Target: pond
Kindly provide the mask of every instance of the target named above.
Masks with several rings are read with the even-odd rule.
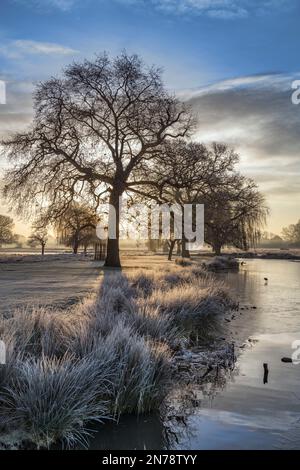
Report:
[[[290,358],[293,352],[292,343],[300,338],[300,262],[281,260],[255,260],[246,260],[239,273],[223,273],[217,275],[224,279],[240,303],[240,309],[231,321],[224,326],[227,339],[234,342],[239,353],[235,368],[220,379],[202,384],[189,384],[189,393],[193,393],[196,398],[194,406],[186,406],[184,417],[178,416],[171,424],[154,415],[137,418],[131,416],[122,418],[119,424],[107,424],[100,429],[90,443],[90,449],[177,449],[274,449],[279,448],[300,449],[300,365],[281,362],[282,357]],[[174,400],[183,399],[186,390],[174,388]]]

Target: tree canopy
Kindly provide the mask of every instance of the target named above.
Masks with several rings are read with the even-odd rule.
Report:
[[[48,240],[48,235],[47,228],[45,227],[38,226],[37,224],[33,224],[32,229],[32,231],[28,239],[28,245],[32,247],[35,247],[40,246],[41,248],[41,252],[42,256],[43,256],[45,252],[45,248]]]
[[[38,85],[34,95],[35,113],[31,128],[26,132],[16,134],[2,143],[2,148],[10,163],[10,167],[5,176],[3,195],[14,210],[24,215],[30,211],[42,216],[47,223],[52,223],[66,243],[71,244],[75,252],[84,238],[86,242],[92,239],[91,229],[96,226],[97,212],[101,203],[109,202],[108,227],[112,226],[113,216],[115,220],[116,233],[108,236],[106,266],[120,266],[119,248],[120,228],[120,198],[126,193],[128,197],[140,198],[145,202],[150,200],[169,205],[176,204],[180,206],[203,204],[205,208],[205,240],[218,254],[224,245],[229,244],[245,249],[257,239],[268,212],[264,199],[253,181],[241,175],[236,168],[239,158],[238,154],[226,144],[214,143],[206,145],[188,140],[195,121],[186,106],[167,91],[163,83],[161,70],[155,67],[147,67],[139,56],[124,53],[114,58],[106,54],[99,55],[95,60],[72,64],[66,68],[60,78],[52,78]],[[188,241],[184,235],[181,240],[182,253],[188,256]]]
[[[77,197],[86,192],[94,200],[96,207],[104,196],[108,196],[111,205],[115,210],[117,221],[117,237],[108,241],[107,265],[120,266],[118,233],[119,221],[119,199],[127,188],[130,180],[132,186],[139,185],[139,169],[141,165],[157,156],[161,145],[165,140],[186,136],[191,124],[191,117],[185,106],[167,91],[163,85],[160,69],[153,67],[146,67],[139,56],[124,53],[114,59],[105,54],[100,55],[93,61],[73,64],[66,68],[61,79],[53,78],[39,85],[34,95],[35,109],[35,117],[31,129],[25,133],[19,133],[3,143],[5,151],[13,167],[6,174],[4,192],[6,198],[15,209],[22,212],[34,204],[48,205],[50,210],[59,207],[62,214]]]
[[[149,164],[144,166],[145,178],[150,171],[152,175],[152,182],[143,187],[133,188],[133,192],[144,198],[148,198],[160,203],[177,204],[182,207],[186,204],[194,205],[203,204],[205,208],[205,242],[211,245],[216,253],[220,253],[222,247],[227,244],[243,249],[248,249],[250,244],[254,244],[259,237],[260,229],[264,224],[268,211],[264,199],[253,180],[244,177],[237,171],[236,166],[239,161],[239,155],[228,145],[221,143],[215,143],[208,145],[179,139],[173,142],[167,142],[162,149],[162,155],[151,163],[151,170]],[[187,240],[183,237],[181,241],[183,256],[190,256],[186,247]],[[175,245],[173,238],[171,246]]]
[[[297,245],[299,245],[300,243],[300,219],[296,224],[292,224],[287,227],[283,228],[282,232],[283,236],[284,239],[290,243]]]
[[[72,203],[62,216],[56,219],[53,224],[60,242],[72,247],[74,254],[77,254],[79,246],[89,244],[89,241],[96,237],[96,226],[99,220],[99,218],[93,209],[92,209],[86,205],[76,203]]]

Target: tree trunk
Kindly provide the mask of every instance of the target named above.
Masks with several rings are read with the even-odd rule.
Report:
[[[216,256],[217,254],[217,256],[221,255],[221,251],[222,247],[221,243],[217,242],[213,244],[213,250]]]
[[[187,241],[183,236],[182,241],[182,258],[190,258],[190,253],[188,249],[187,248]]]
[[[173,250],[176,242],[176,240],[171,240],[169,249],[168,260],[171,261],[172,259]]]
[[[119,250],[119,236],[120,216],[120,212],[119,199],[123,192],[117,189],[113,189],[110,195],[109,203],[114,209],[114,211],[109,208],[109,227],[114,216],[115,218],[115,224],[116,230],[115,237],[111,238],[108,235],[107,246],[107,252],[105,264],[106,267],[121,267],[120,257]]]
[[[78,252],[79,244],[79,240],[78,242],[77,237],[74,241],[73,246],[73,254],[77,254]]]
[[[45,244],[42,244],[42,254],[41,252],[42,256],[44,256],[45,252]]]

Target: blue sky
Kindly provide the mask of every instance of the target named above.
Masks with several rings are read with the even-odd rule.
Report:
[[[115,52],[123,48],[140,53],[149,61],[164,66],[167,84],[172,88],[184,88],[197,87],[217,80],[256,73],[298,71],[297,45],[299,38],[300,2],[296,0],[259,1],[253,0],[98,0],[2,0],[0,8],[0,49],[2,70],[19,78],[40,78],[59,69],[61,64],[73,57],[88,56],[104,49]],[[44,54],[35,51],[33,42],[60,45],[61,49],[44,48]]]
[[[297,202],[300,196],[299,175],[298,137],[300,121],[300,108],[290,103],[291,82],[299,76],[300,67],[297,47],[299,40],[300,0],[56,0],[0,0],[0,77],[7,82],[7,106],[0,105],[0,135],[5,135],[12,130],[22,128],[30,122],[32,115],[31,95],[35,82],[59,73],[64,65],[105,50],[114,54],[123,49],[141,54],[147,63],[163,66],[166,85],[186,99],[190,99],[200,122],[196,137],[200,140],[224,140],[238,148],[242,156],[241,166],[244,172],[255,178],[266,195],[272,210],[269,230],[280,231],[281,227],[300,218]]]

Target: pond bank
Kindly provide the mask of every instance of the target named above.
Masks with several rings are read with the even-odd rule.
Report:
[[[287,260],[300,260],[300,254],[299,250],[269,250],[271,251],[265,250],[260,251],[252,252],[251,251],[242,253],[234,252],[230,254],[224,254],[224,256],[232,256],[238,258],[262,259]]]

